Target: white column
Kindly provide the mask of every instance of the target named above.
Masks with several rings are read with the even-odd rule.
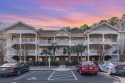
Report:
[[[89,44],[90,39],[89,38],[89,32],[87,36],[88,40],[88,46],[87,44],[88,48],[88,62],[90,58],[89,59],[90,55],[89,57],[90,53]]]
[[[21,47],[22,41],[22,34],[20,32],[20,37],[19,41],[20,45],[20,53],[21,51],[20,56],[20,61],[21,63],[21,58],[22,54],[21,49],[23,48]]]
[[[35,58],[36,56],[35,61],[39,60],[38,59],[37,50],[38,52],[37,47],[37,34],[35,34],[35,41],[36,39],[35,44]]]
[[[103,33],[103,38],[102,42],[103,46],[103,52],[105,52],[105,42],[104,35]],[[105,54],[103,57],[103,61],[104,59]]]
[[[71,47],[71,35],[69,38],[69,43]]]
[[[55,39],[55,35],[54,38],[54,44],[56,42]]]

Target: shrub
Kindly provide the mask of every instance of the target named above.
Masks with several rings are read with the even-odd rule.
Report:
[[[50,65],[53,66],[59,66],[61,64],[57,63],[59,62],[51,61]]]
[[[75,66],[79,63],[75,61],[72,62],[66,61],[65,64],[67,66]]]

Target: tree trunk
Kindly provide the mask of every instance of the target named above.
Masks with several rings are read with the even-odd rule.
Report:
[[[47,60],[48,62],[47,57],[47,53],[45,58],[46,64],[47,67]]]
[[[79,53],[77,53],[77,60],[79,64]]]
[[[71,62],[71,57],[70,53],[68,53],[69,57],[68,58],[69,62]]]
[[[82,63],[82,51],[81,53],[81,59],[80,59]]]
[[[53,56],[53,61],[55,61],[55,50],[53,50],[54,55]]]

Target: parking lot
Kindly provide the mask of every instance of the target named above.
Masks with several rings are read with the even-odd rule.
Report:
[[[74,70],[75,71],[68,70],[70,71],[55,71],[51,70],[45,71],[46,70],[43,70],[39,71],[31,71],[23,74],[19,76],[14,76],[0,77],[0,81],[3,83],[65,83],[63,82],[68,83],[120,83],[117,78],[113,76],[109,76],[107,75],[103,72],[99,72],[97,76],[89,75],[81,75],[77,72]]]

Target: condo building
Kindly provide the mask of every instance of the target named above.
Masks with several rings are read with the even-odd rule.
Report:
[[[45,49],[47,49],[47,47],[52,45],[52,43],[56,43],[59,47],[59,49],[56,49],[55,55],[56,61],[58,61],[61,63],[67,61],[68,61],[68,54],[64,54],[63,51],[64,48],[70,46],[74,46],[80,44],[86,46],[86,50],[84,51],[82,55],[82,59],[83,61],[87,60],[94,61],[98,61],[99,59],[99,52],[101,51],[103,55],[105,56],[105,60],[112,59],[110,58],[117,60],[119,59],[119,55],[118,46],[120,43],[124,43],[125,35],[125,31],[123,31],[109,24],[104,22],[86,31],[69,31],[64,29],[56,30],[42,30],[38,32],[38,30],[34,27],[27,24],[23,22],[19,21],[19,22],[13,24],[4,28],[5,29],[1,29],[1,32],[6,43],[6,47],[7,49],[6,54],[4,60],[9,62],[20,61],[23,59],[24,59],[27,61],[44,61],[46,55],[41,52]],[[76,59],[77,58],[77,54],[75,53],[71,53],[71,59],[72,61]],[[27,50],[27,52],[23,51],[23,49]],[[52,55],[47,55],[50,56],[54,56]],[[103,49],[103,53],[101,50]]]

